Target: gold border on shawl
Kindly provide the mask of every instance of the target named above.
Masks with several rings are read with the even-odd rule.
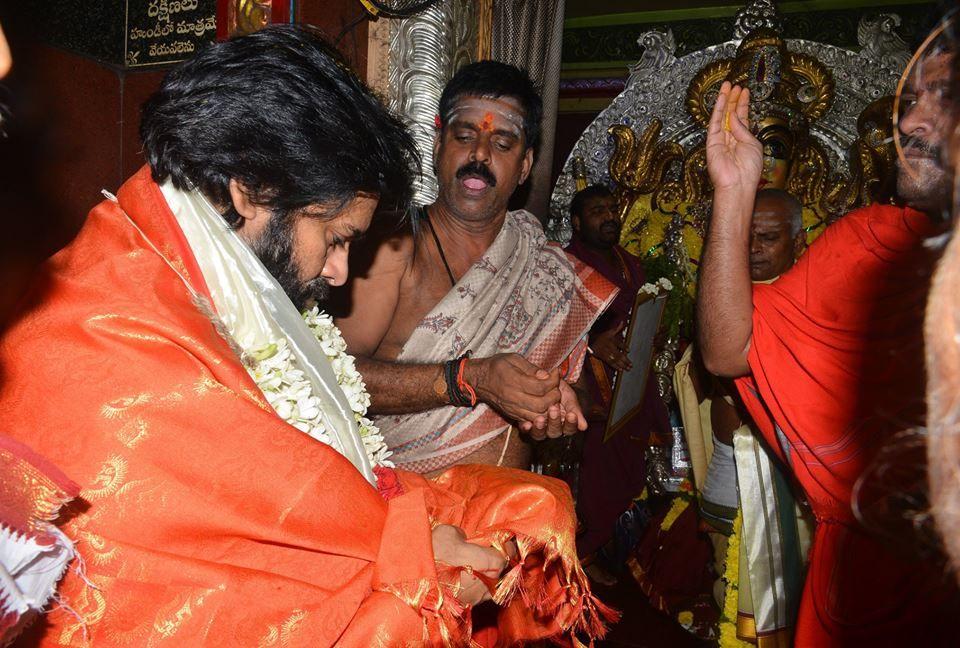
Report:
[[[757,639],[758,648],[792,648],[792,632],[790,628],[782,628],[773,632],[760,635]]]
[[[739,639],[753,643],[757,643],[757,638],[755,621],[754,616],[738,613],[736,621],[736,634]]]
[[[650,604],[656,609],[665,613],[670,613],[665,600],[659,593],[655,591],[651,582],[647,576],[645,571],[633,555],[627,561],[626,565],[631,575],[641,590],[647,597]]]
[[[26,459],[6,449],[0,449],[0,467],[5,469],[7,479],[0,483],[0,495],[5,503],[14,508],[28,509],[24,515],[24,521],[28,529],[33,532],[43,531],[43,523],[52,521],[57,515],[60,508],[72,498],[41,470]]]
[[[791,648],[792,644],[792,632],[790,628],[782,628],[768,633],[764,633],[758,636],[754,617],[746,614],[738,613],[737,618],[736,629],[737,638],[747,642],[756,644],[760,648]]]

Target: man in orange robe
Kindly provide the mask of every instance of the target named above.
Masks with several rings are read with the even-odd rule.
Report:
[[[10,434],[53,459],[81,484],[80,505],[73,507],[63,530],[76,541],[84,562],[74,564],[62,587],[63,605],[35,629],[45,645],[342,645],[346,646],[465,645],[470,641],[470,604],[492,598],[499,607],[498,638],[503,645],[547,637],[602,634],[602,607],[595,603],[576,560],[572,503],[562,483],[519,471],[462,465],[431,481],[379,464],[374,482],[338,449],[313,439],[278,416],[244,363],[253,362],[243,340],[230,334],[234,310],[222,297],[169,195],[198,196],[250,246],[298,307],[345,279],[348,242],[368,227],[378,201],[401,200],[409,193],[412,143],[405,131],[314,32],[288,25],[212,46],[169,74],[145,108],[141,132],[150,164],[94,209],[76,240],[46,263],[0,343],[0,402]],[[225,276],[251,271],[251,267],[225,266]]]
[[[900,168],[899,196],[914,208],[875,205],[850,213],[829,228],[776,284],[751,288],[748,263],[750,213],[762,163],[762,148],[747,128],[749,92],[724,85],[708,131],[708,165],[715,188],[714,213],[702,267],[698,312],[702,352],[707,369],[717,374],[737,378],[737,387],[758,427],[801,485],[818,522],[797,623],[796,646],[852,646],[955,645],[954,593],[943,589],[938,568],[890,548],[863,526],[854,513],[855,485],[872,467],[879,451],[895,432],[923,422],[923,311],[935,254],[923,242],[936,233],[949,197],[947,177],[938,160],[950,54],[935,49],[923,59],[904,95],[899,126],[912,169]],[[859,495],[858,504],[873,504],[874,497]]]

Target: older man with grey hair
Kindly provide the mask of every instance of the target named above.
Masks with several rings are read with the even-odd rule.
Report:
[[[778,189],[762,189],[756,196],[751,227],[749,264],[752,282],[769,281],[782,274],[792,266],[802,250],[805,242],[805,237],[802,225],[802,207],[797,199],[785,191]]]

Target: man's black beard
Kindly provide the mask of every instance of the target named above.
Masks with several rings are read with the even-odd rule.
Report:
[[[287,215],[275,214],[270,220],[264,233],[251,247],[268,271],[277,281],[296,307],[301,312],[316,303],[321,303],[329,299],[330,287],[326,280],[320,277],[305,283],[299,279],[299,272],[293,257],[293,217]]]
[[[594,229],[585,231],[583,237],[585,242],[592,247],[604,250],[611,249],[619,243],[621,232],[621,226],[619,220],[614,221],[607,221],[601,224]],[[606,235],[610,229],[604,226],[611,222],[615,222],[616,226],[616,235],[612,236],[608,239]]]

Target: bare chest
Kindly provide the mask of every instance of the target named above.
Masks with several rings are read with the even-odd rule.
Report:
[[[392,322],[377,351],[375,357],[385,360],[395,360],[398,356],[418,325],[447,294],[451,289],[450,279],[443,267],[435,267],[427,261],[418,265],[401,280],[398,302]]]

